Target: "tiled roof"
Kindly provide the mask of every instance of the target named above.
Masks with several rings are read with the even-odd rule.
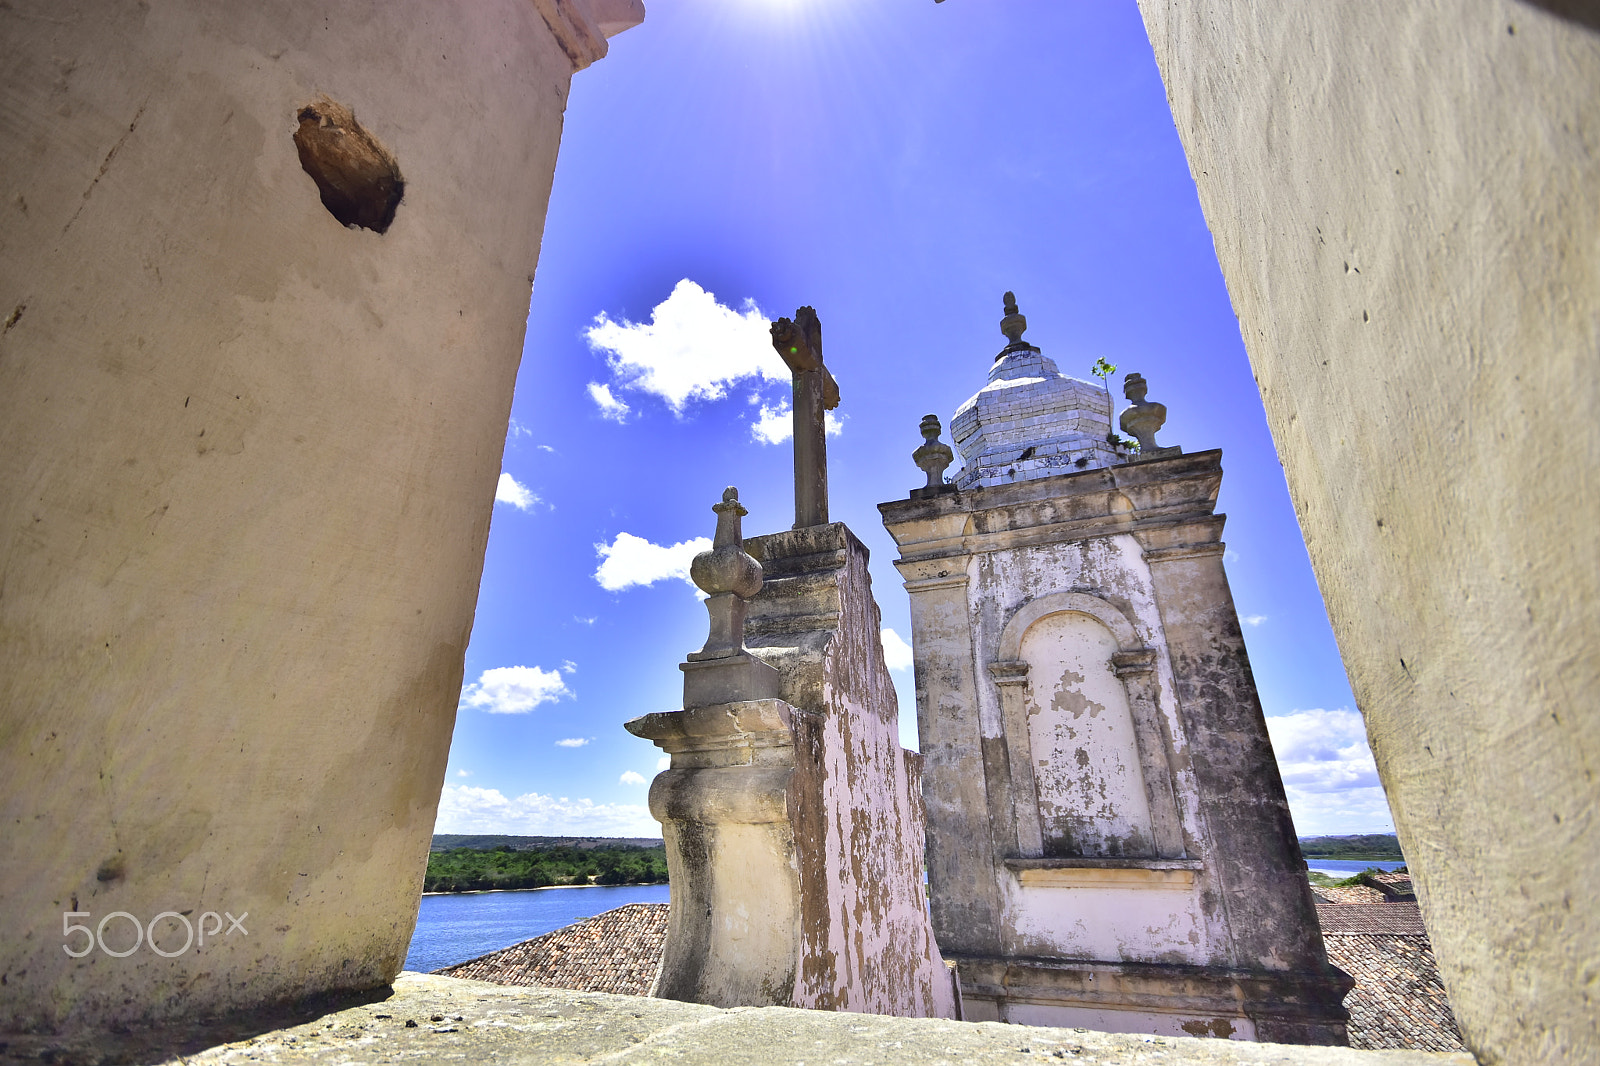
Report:
[[[1343,1001],[1350,1015],[1348,1029],[1351,1046],[1360,1049],[1405,1049],[1439,1051],[1466,1051],[1454,1021],[1426,935],[1364,932],[1332,932],[1324,918],[1324,941],[1330,961],[1355,979],[1356,985]],[[1328,910],[1391,911],[1414,905],[1396,904],[1334,908],[1318,906],[1319,918]]]
[[[668,904],[627,904],[555,931],[469,961],[435,971],[441,975],[507,985],[540,986],[572,990],[648,996],[659,969],[667,928]]]
[[[1317,903],[1318,920],[1325,936],[1334,933],[1371,933],[1375,934],[1426,935],[1419,908],[1415,902],[1390,902],[1382,903],[1344,905]]]
[[[1312,891],[1318,901],[1341,905],[1364,904],[1374,904],[1387,902],[1388,898],[1381,890],[1368,885],[1358,884],[1347,886],[1314,886]]]

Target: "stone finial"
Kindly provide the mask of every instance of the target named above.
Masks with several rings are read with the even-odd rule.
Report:
[[[1176,448],[1162,448],[1155,443],[1155,433],[1166,423],[1167,411],[1163,404],[1146,401],[1148,385],[1140,373],[1130,373],[1125,376],[1124,395],[1132,405],[1121,414],[1119,424],[1121,429],[1139,441],[1141,459],[1176,453],[1182,449]]]
[[[734,656],[742,651],[746,601],[760,592],[763,582],[762,565],[742,550],[742,518],[749,513],[739,502],[737,488],[730,486],[725,491],[721,502],[711,507],[718,517],[712,550],[695,555],[690,568],[691,579],[708,597],[706,604],[710,618],[710,632],[704,647],[693,658],[701,660]]]
[[[953,463],[954,455],[952,448],[939,439],[942,428],[939,418],[934,413],[923,416],[919,429],[925,441],[912,454],[913,462],[928,475],[926,486],[912,491],[913,499],[953,490],[953,486],[946,485],[943,478],[944,471]]]
[[[1004,316],[1000,324],[1001,329],[1008,341],[1008,346],[1021,346],[1023,343],[1021,338],[1027,327],[1026,318],[1020,313],[1013,293],[1009,291],[1004,294]]]

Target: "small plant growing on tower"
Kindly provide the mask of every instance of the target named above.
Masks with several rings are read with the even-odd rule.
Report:
[[[1103,356],[1097,358],[1091,369],[1092,374],[1101,378],[1108,400],[1108,411],[1111,417],[1115,417],[1115,406],[1109,388],[1109,376],[1116,372],[1117,366],[1109,363]],[[1131,447],[1137,448],[1136,442],[1124,440],[1113,429],[1108,432],[1106,440],[1114,446],[1127,448]]]

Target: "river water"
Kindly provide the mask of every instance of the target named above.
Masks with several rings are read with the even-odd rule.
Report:
[[[1370,868],[1376,868],[1391,872],[1407,864],[1403,861],[1342,860],[1313,858],[1306,860],[1309,870],[1323,873],[1339,879],[1344,879]]]
[[[405,970],[427,972],[464,961],[521,942],[628,903],[667,903],[669,886],[663,885],[606,886],[432,895],[422,897],[418,920],[405,963]]]
[[[418,920],[404,969],[426,972],[459,963],[557,929],[625,904],[638,902],[667,903],[668,885],[614,886],[430,895],[422,897]],[[1369,861],[1309,859],[1309,869],[1342,879],[1372,867],[1391,871],[1405,864],[1398,861]]]

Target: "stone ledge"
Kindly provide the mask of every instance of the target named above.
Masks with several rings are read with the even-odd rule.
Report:
[[[351,1006],[330,1011],[275,1012],[98,1037],[0,1036],[0,1062],[154,1065],[160,1063],[312,1064],[446,1061],[501,1064],[678,1062],[768,1066],[785,1063],[871,1064],[1052,1062],[1125,1066],[1474,1066],[1471,1056],[1459,1053],[1376,1051],[1096,1033],[1082,1030],[897,1018],[770,1007],[722,1009],[648,998],[504,986],[404,972],[388,995],[380,991]]]

